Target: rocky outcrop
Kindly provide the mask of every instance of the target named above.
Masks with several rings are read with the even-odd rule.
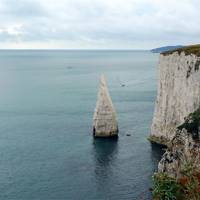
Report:
[[[176,133],[174,137],[171,142],[170,146],[164,154],[158,166],[158,172],[162,172],[166,173],[172,177],[176,178],[176,179],[181,177],[185,174],[183,174],[185,166],[189,164],[197,169],[200,169],[200,109],[199,109],[192,113],[186,118],[184,123],[181,126],[177,127]]]
[[[164,144],[168,146],[170,142],[174,137],[176,133],[176,127],[183,123],[186,116],[190,113],[195,111],[199,107],[200,103],[200,50],[200,45],[196,45],[168,52],[162,53],[159,59],[159,78],[157,98],[155,108],[152,126],[151,129],[151,134],[149,139],[154,142]]]
[[[102,75],[100,81],[100,86],[99,90],[98,95],[96,106],[93,119],[93,135],[96,137],[117,137],[118,133],[118,126],[116,116],[116,112],[113,105],[108,89],[106,81],[104,75]]]

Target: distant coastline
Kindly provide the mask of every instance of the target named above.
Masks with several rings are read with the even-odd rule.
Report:
[[[163,52],[172,50],[184,47],[183,45],[177,45],[175,46],[165,46],[157,48],[156,48],[149,50],[153,53],[162,53]]]

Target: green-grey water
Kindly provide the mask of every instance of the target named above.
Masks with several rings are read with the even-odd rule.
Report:
[[[151,186],[151,177],[160,157],[160,150],[150,144],[146,139],[149,133],[152,119],[156,94],[156,70],[158,55],[145,51],[53,51],[25,50],[21,51],[13,50],[8,51],[0,50],[0,199],[5,200],[54,200],[111,200],[152,199],[149,190]],[[92,120],[98,88],[99,78],[102,73],[106,75],[112,99],[118,114],[119,130],[119,140],[95,140],[92,136]],[[122,83],[126,87],[121,87]]]

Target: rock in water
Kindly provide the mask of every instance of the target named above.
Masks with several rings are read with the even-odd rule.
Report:
[[[116,112],[113,105],[108,89],[105,77],[102,74],[100,81],[100,87],[99,89],[97,102],[94,114],[93,121],[93,135],[96,137],[117,137],[118,135],[118,126],[116,116]]]

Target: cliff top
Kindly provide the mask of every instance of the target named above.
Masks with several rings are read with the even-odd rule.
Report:
[[[169,55],[175,52],[179,52],[177,53],[179,54],[183,52],[186,54],[184,55],[189,55],[193,54],[197,56],[200,56],[200,44],[198,44],[196,45],[186,46],[184,47],[172,50],[163,52],[161,54],[165,56],[165,55]]]

